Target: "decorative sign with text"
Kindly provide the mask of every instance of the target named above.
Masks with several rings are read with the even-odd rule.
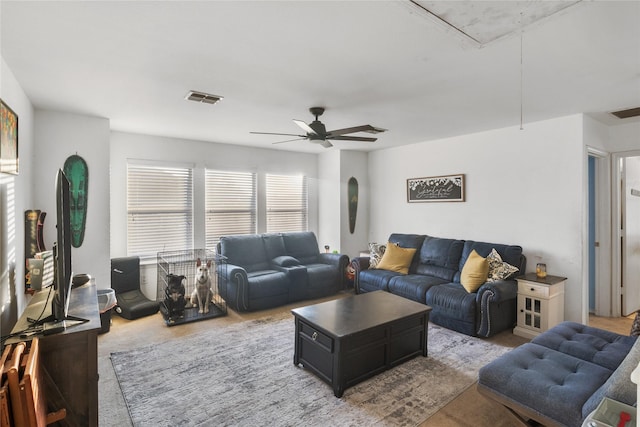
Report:
[[[415,178],[407,179],[407,200],[410,203],[423,202],[450,202],[455,201],[460,202],[464,202],[464,174],[455,175]]]

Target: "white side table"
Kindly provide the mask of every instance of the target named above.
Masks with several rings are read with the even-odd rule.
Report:
[[[548,275],[542,279],[537,277],[535,272],[517,278],[518,286],[517,309],[517,325],[512,333],[527,338],[533,338],[564,320],[564,289],[567,278]]]

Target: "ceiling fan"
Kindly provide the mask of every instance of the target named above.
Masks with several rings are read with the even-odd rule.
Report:
[[[308,124],[300,120],[292,120],[307,133],[303,135],[284,133],[256,132],[249,132],[253,134],[293,136],[298,138],[273,143],[275,144],[282,143],[306,139],[314,143],[317,143],[328,149],[334,145],[328,140],[356,141],[365,142],[374,142],[378,138],[354,136],[344,136],[351,133],[364,132],[375,134],[386,131],[386,129],[376,127],[369,125],[365,125],[328,131],[323,123],[319,121],[318,117],[324,113],[325,107],[312,107],[308,110],[316,117],[314,121]]]

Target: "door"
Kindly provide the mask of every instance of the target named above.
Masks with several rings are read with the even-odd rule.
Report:
[[[596,245],[599,245],[596,239],[596,158],[589,154],[588,161],[588,273],[589,305],[589,313],[596,313]]]
[[[610,164],[611,158],[610,154],[588,146],[588,155],[586,159],[587,181],[587,194],[585,207],[587,214],[587,231],[584,244],[587,249],[584,253],[585,268],[584,273],[585,281],[584,290],[586,297],[584,303],[585,316],[589,313],[607,317],[612,315],[612,290],[611,259],[610,255],[612,243],[611,232],[612,228],[611,219],[611,193]],[[616,311],[619,312],[620,306],[616,304]]]
[[[622,158],[620,163],[621,171],[621,181],[620,185],[621,193],[621,246],[620,269],[622,273],[621,281],[622,297],[622,315],[628,315],[640,309],[640,156]]]

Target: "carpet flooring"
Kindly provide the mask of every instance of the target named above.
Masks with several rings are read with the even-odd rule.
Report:
[[[470,337],[429,324],[429,358],[418,357],[346,390],[342,399],[334,398],[331,387],[309,371],[293,365],[293,347],[294,325],[293,318],[287,311],[267,317],[213,328],[184,337],[131,350],[111,353],[111,361],[134,426],[267,425],[279,426],[300,425],[316,426],[343,425],[415,426],[438,411],[474,384],[480,367],[513,348],[493,341]]]

